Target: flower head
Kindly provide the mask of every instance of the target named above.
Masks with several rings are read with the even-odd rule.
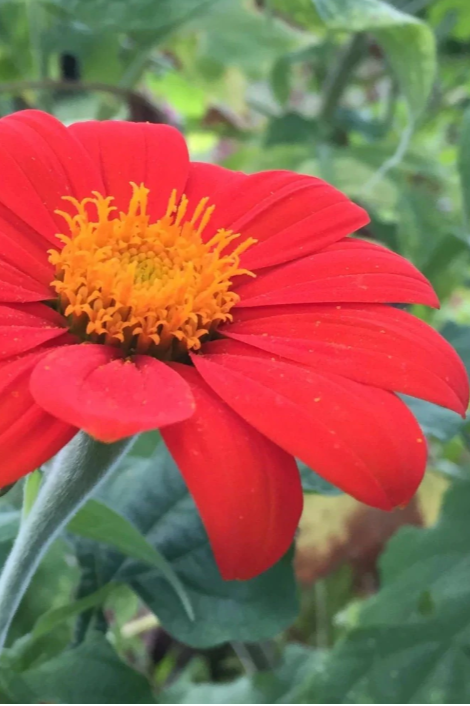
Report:
[[[69,329],[84,340],[120,347],[126,354],[145,353],[161,359],[175,359],[191,350],[199,350],[202,342],[215,332],[219,325],[234,318],[229,312],[240,298],[232,289],[232,278],[251,272],[240,268],[240,257],[255,241],[251,238],[245,239],[227,254],[226,249],[241,236],[222,229],[205,242],[203,235],[214,207],[207,207],[207,196],[199,202],[191,215],[187,215],[188,201],[184,195],[179,199],[173,190],[166,211],[156,222],[151,222],[147,210],[148,188],[131,184],[133,191],[127,211],[116,214],[112,196],[105,197],[95,192],[94,197],[78,202],[74,197],[66,197],[78,211],[74,217],[63,211],[68,233],[57,236],[63,248],[50,250],[49,261],[56,269],[56,279],[51,283],[58,296],[58,306],[69,322]]]
[[[408,261],[382,247],[350,236],[369,221],[366,212],[320,179],[279,170],[248,175],[189,160],[184,140],[174,128],[145,124],[88,122],[65,127],[52,117],[33,110],[0,119],[0,167],[4,177],[0,193],[0,412],[1,485],[7,485],[53,456],[80,428],[105,443],[158,427],[198,506],[223,576],[229,579],[253,577],[278,560],[291,544],[302,508],[302,494],[295,456],[357,499],[385,510],[406,503],[417,489],[426,467],[426,444],[420,427],[396,392],[423,398],[464,414],[468,403],[468,380],[460,358],[437,332],[390,303],[439,304],[430,284]]]

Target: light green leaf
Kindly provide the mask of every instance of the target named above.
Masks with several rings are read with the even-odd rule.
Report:
[[[84,28],[97,32],[134,32],[151,30],[155,35],[156,39],[162,37],[193,17],[201,14],[220,0],[115,0],[111,3],[107,0],[41,0],[44,5],[62,18],[66,18],[76,26],[81,24]]]
[[[312,0],[320,16],[330,29],[348,32],[371,32],[382,46],[386,54],[408,104],[412,118],[416,118],[421,113],[427,102],[433,84],[436,68],[436,49],[434,36],[430,28],[422,21],[397,9],[391,5],[380,0]]]
[[[190,620],[194,620],[194,612],[187,594],[179,579],[168,562],[125,517],[99,501],[91,498],[81,509],[69,523],[67,529],[80,536],[110,545],[129,557],[142,561],[159,570],[172,587],[178,596]]]
[[[31,633],[31,637],[35,639],[39,638],[53,630],[67,620],[78,615],[87,610],[102,605],[110,594],[114,589],[115,585],[110,583],[95,592],[73,602],[49,610],[38,618]]]
[[[205,16],[200,16],[191,23],[190,30],[196,29],[200,35],[200,60],[224,68],[237,67],[253,78],[259,78],[266,74],[280,57],[303,46],[305,42],[305,36],[288,25],[267,14],[258,11],[248,3],[240,2],[240,0],[219,0]]]
[[[463,202],[464,211],[467,230],[470,228],[470,107],[465,112],[462,119],[460,136],[458,164]]]
[[[36,470],[29,474],[28,474],[24,480],[24,488],[22,513],[23,522],[29,514],[37,497],[42,480],[42,473],[38,470]]]

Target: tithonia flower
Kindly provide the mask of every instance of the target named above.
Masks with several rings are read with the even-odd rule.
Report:
[[[190,163],[183,137],[171,127],[119,122],[85,122],[66,127],[49,115],[27,110],[0,120],[0,410],[0,484],[9,484],[51,458],[80,429],[105,443],[158,428],[197,503],[223,577],[246,580],[268,568],[286,552],[293,538],[302,508],[302,492],[295,457],[360,501],[385,510],[405,504],[416,491],[426,467],[426,443],[417,421],[395,392],[422,398],[464,414],[468,403],[467,375],[459,358],[442,337],[424,323],[390,303],[439,304],[429,282],[400,255],[350,235],[369,221],[366,212],[322,180],[282,170],[247,175],[204,163]]]

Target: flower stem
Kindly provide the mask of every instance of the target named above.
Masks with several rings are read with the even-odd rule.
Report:
[[[75,438],[59,453],[47,473],[31,511],[21,526],[13,547],[0,577],[0,650],[4,645],[8,630],[15,613],[37,567],[48,548],[69,520],[91,495],[98,485],[114,468],[135,439],[127,439],[111,444],[104,444],[93,439],[80,431]]]

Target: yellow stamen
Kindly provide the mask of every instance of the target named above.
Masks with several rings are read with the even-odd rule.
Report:
[[[202,236],[214,210],[205,197],[198,203],[191,217],[187,215],[189,202],[184,195],[178,203],[175,190],[171,195],[165,216],[151,224],[147,211],[148,189],[143,185],[132,184],[133,192],[127,213],[117,213],[111,199],[93,191],[93,197],[80,201],[66,196],[76,209],[76,216],[60,211],[67,224],[69,232],[57,236],[64,246],[62,250],[49,250],[49,260],[57,271],[52,285],[57,293],[60,308],[69,321],[71,330],[86,340],[123,347],[126,352],[147,353],[165,359],[190,350],[198,350],[203,340],[211,335],[221,323],[232,320],[231,309],[239,300],[239,296],[231,290],[233,277],[253,274],[240,267],[240,255],[256,241],[250,237],[226,254],[227,247],[241,235],[222,229],[205,243]],[[89,214],[96,209],[96,219]]]

